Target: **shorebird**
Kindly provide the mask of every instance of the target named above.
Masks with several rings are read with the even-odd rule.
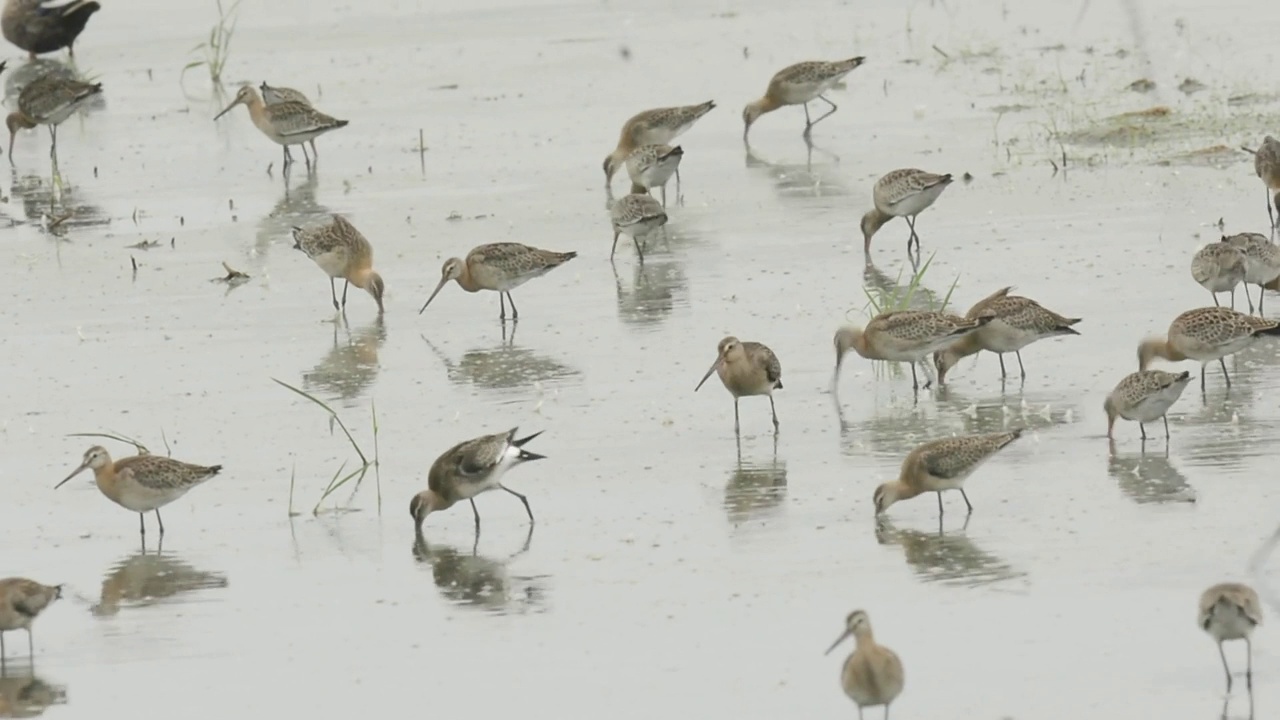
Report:
[[[0,28],[6,40],[28,53],[31,60],[35,60],[37,55],[56,51],[66,47],[70,56],[74,58],[73,44],[84,29],[90,17],[100,9],[100,3],[90,0],[72,0],[60,2],[56,0],[8,0],[0,17]]]
[[[1224,642],[1230,640],[1245,640],[1248,654],[1246,680],[1248,689],[1252,691],[1252,647],[1250,637],[1254,629],[1264,621],[1257,593],[1247,585],[1229,582],[1215,585],[1207,589],[1200,597],[1198,623],[1217,643],[1226,676],[1227,692],[1231,692],[1233,680],[1223,647]]]
[[[232,102],[215,117],[215,121],[238,105],[245,105],[255,126],[272,141],[282,146],[285,166],[292,162],[288,146],[306,143],[332,130],[348,126],[348,120],[339,120],[319,112],[309,105],[294,101],[289,101],[268,105],[251,85],[246,84],[240,88]]]
[[[1246,284],[1253,283],[1259,286],[1259,301],[1257,309],[1260,316],[1263,312],[1263,298],[1267,285],[1280,277],[1280,247],[1261,234],[1248,232],[1222,237],[1220,242],[1235,248],[1244,254],[1244,280]],[[1244,292],[1249,297],[1247,285]],[[1250,312],[1253,308],[1250,297]]]
[[[855,610],[847,616],[845,630],[827,650],[827,655],[849,636],[855,637],[856,646],[854,651],[844,662],[841,674],[841,683],[845,693],[857,704],[860,720],[863,716],[863,708],[883,705],[886,720],[889,715],[890,704],[900,695],[904,686],[904,669],[901,661],[894,651],[876,642],[868,615],[864,610]]]
[[[302,251],[327,273],[331,280],[331,296],[335,311],[345,308],[348,287],[353,284],[371,294],[378,305],[379,314],[383,313],[383,300],[385,285],[381,276],[373,270],[373,249],[367,239],[345,218],[335,214],[331,223],[306,229],[293,226],[294,248]],[[345,279],[344,290],[340,306],[336,293],[335,281],[338,277]]]
[[[1280,321],[1270,320],[1215,306],[1189,310],[1176,317],[1170,324],[1166,338],[1149,338],[1141,342],[1138,348],[1139,370],[1145,370],[1156,357],[1175,362],[1191,359],[1201,364],[1201,390],[1205,388],[1205,365],[1215,360],[1220,363],[1228,389],[1231,383],[1223,358],[1243,350],[1265,336],[1280,336]]]
[[[501,478],[512,466],[546,457],[523,449],[524,445],[541,434],[541,431],[520,439],[515,438],[517,427],[509,431],[475,438],[455,445],[440,456],[431,466],[428,479],[428,490],[415,494],[410,503],[410,513],[419,532],[427,515],[447,509],[463,499],[470,501],[474,516],[476,533],[480,531],[480,518],[473,497],[489,490],[500,489],[515,496],[523,503],[531,524],[534,520],[527,498],[501,484]]]
[[[804,107],[806,122],[804,135],[808,136],[813,126],[836,112],[839,107],[823,95],[841,80],[865,61],[865,57],[860,56],[838,61],[811,61],[796,63],[777,72],[771,79],[763,96],[745,106],[742,113],[744,124],[743,141],[747,142],[750,127],[762,115],[783,107],[798,104]],[[830,110],[815,120],[810,119],[808,103],[818,98],[830,106]]]
[[[1273,193],[1277,194],[1275,204],[1280,208],[1280,142],[1268,134],[1256,151],[1249,151],[1254,153],[1254,167],[1256,175],[1264,182],[1267,208],[1272,228],[1276,227],[1276,216],[1272,209]]]
[[[893,170],[880,178],[873,187],[873,208],[862,217],[860,225],[864,238],[864,254],[869,255],[871,239],[882,226],[895,217],[904,217],[909,225],[910,231],[907,247],[909,254],[913,239],[919,254],[919,239],[914,226],[917,215],[932,205],[953,179],[949,173],[940,175],[913,168]]]
[[[604,159],[603,167],[607,188],[618,168],[636,148],[646,145],[666,145],[689,129],[698,120],[715,107],[714,100],[697,105],[651,109],[639,113],[624,123],[616,148]]]
[[[159,509],[180,498],[192,489],[218,474],[222,470],[222,465],[200,466],[150,454],[142,454],[123,458],[113,462],[107,450],[100,446],[94,446],[85,451],[81,465],[54,487],[58,488],[86,469],[93,469],[98,489],[109,499],[122,507],[139,514],[140,533],[145,539],[145,513],[155,511],[161,539],[165,531]]]
[[[31,626],[34,620],[55,600],[61,597],[62,585],[46,586],[29,579],[13,577],[0,580],[0,663],[5,658],[4,632],[22,629],[27,631],[30,656],[34,657],[34,652]]]
[[[641,239],[666,224],[668,217],[662,204],[646,193],[624,195],[610,205],[610,216],[614,234],[611,255],[611,261],[616,253],[616,246],[619,236],[624,233],[631,235],[641,264],[643,260],[643,253]]]
[[[10,134],[9,150],[11,162],[15,137],[18,130],[33,128],[41,124],[49,126],[51,138],[51,157],[56,167],[57,160],[56,141],[56,126],[63,122],[91,97],[102,92],[102,83],[90,84],[59,77],[52,73],[47,73],[26,86],[18,96],[18,110],[8,115],[6,121]]]
[[[1007,377],[1002,355],[1013,351],[1018,359],[1022,380],[1027,377],[1020,355],[1021,349],[1041,339],[1066,335],[1080,335],[1073,327],[1081,318],[1067,318],[1048,310],[1035,301],[1025,297],[1007,295],[1013,287],[1005,287],[978,302],[964,316],[972,321],[989,314],[995,318],[974,332],[967,334],[944,350],[934,353],[934,361],[940,384],[944,382],[947,371],[964,357],[985,350],[996,353],[1000,361],[1002,381]]]
[[[926,442],[911,451],[902,463],[899,479],[881,484],[875,491],[873,498],[876,515],[883,514],[895,502],[912,498],[927,492],[937,493],[939,515],[943,514],[942,491],[954,489],[959,490],[970,514],[974,510],[964,491],[963,483],[980,465],[1021,436],[1023,429],[1005,432],[945,438]]]
[[[781,368],[778,358],[770,348],[758,342],[743,342],[732,336],[727,336],[718,343],[717,358],[695,388],[696,393],[713,372],[718,374],[723,384],[732,395],[735,403],[735,432],[740,432],[738,401],[740,397],[763,395],[768,396],[771,406],[772,419],[776,434],[779,424],[773,397],[773,391],[782,389]]]
[[[1104,401],[1104,409],[1108,418],[1108,438],[1112,438],[1114,425],[1117,417],[1139,422],[1142,440],[1147,440],[1144,424],[1161,418],[1164,422],[1167,441],[1170,436],[1166,414],[1171,406],[1178,400],[1192,379],[1189,371],[1174,373],[1157,370],[1146,370],[1129,374],[1120,381]]]
[[[269,86],[265,81],[260,84],[260,89],[264,102],[268,106],[289,102],[296,102],[312,108],[311,100],[302,92],[292,88]],[[318,152],[313,138],[308,143],[311,147],[313,156],[318,158]],[[306,149],[304,145],[304,158],[306,155]]]
[[[1234,309],[1234,295],[1235,287],[1245,280],[1246,271],[1244,251],[1227,242],[1212,242],[1201,247],[1192,258],[1191,267],[1191,274],[1194,280],[1212,294],[1216,306],[1218,305],[1217,292],[1231,292],[1231,308]],[[1245,289],[1251,312],[1252,303]]]
[[[929,355],[951,345],[968,334],[973,332],[995,319],[991,314],[976,318],[966,318],[943,312],[906,310],[883,313],[872,319],[865,328],[845,325],[835,333],[836,362],[832,385],[838,381],[844,355],[851,349],[866,359],[911,362],[914,391],[920,389],[914,364],[921,363],[925,370],[930,368],[922,363]],[[926,390],[933,381],[927,375]]]
[[[661,188],[662,208],[666,206],[665,186],[674,173],[677,184],[676,194],[679,199],[679,167],[684,153],[680,146],[673,147],[665,144],[641,146],[631,153],[626,160],[626,165],[632,184],[631,194],[647,194],[653,187]]]
[[[473,293],[483,289],[500,292],[500,319],[505,319],[505,299],[510,300],[513,320],[518,319],[518,312],[510,291],[530,280],[542,276],[577,256],[576,252],[555,252],[536,248],[517,243],[505,242],[478,246],[469,252],[464,260],[456,257],[446,260],[442,267],[440,281],[420,310],[420,315],[440,291],[451,280],[455,280],[465,291]]]

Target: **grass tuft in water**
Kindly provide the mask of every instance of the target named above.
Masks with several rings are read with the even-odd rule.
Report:
[[[359,487],[365,475],[371,467],[375,468],[375,473],[378,478],[378,497],[379,511],[381,507],[380,475],[377,471],[378,465],[378,446],[377,441],[378,427],[375,409],[372,418],[372,424],[375,448],[374,459],[370,461],[338,414],[327,404],[313,395],[275,378],[271,378],[274,382],[320,406],[328,413],[331,430],[334,423],[342,430],[360,460],[360,466],[344,476],[342,473],[349,461],[344,461],[326,486],[313,510],[313,515],[318,514],[320,507],[332,493],[353,479],[356,481],[352,496]],[[291,477],[291,500],[293,481]]]
[[[203,66],[207,69],[212,83],[216,86],[222,85],[222,73],[229,58],[229,51],[238,19],[238,7],[241,0],[236,0],[229,7],[224,7],[222,0],[217,0],[218,22],[211,28],[208,39],[192,48],[191,53],[202,52],[203,58],[190,62],[184,66],[180,75],[180,84],[188,71]]]
[[[959,280],[957,276],[945,294],[936,304],[927,300],[922,303],[917,303],[917,294],[936,254],[935,252],[915,271],[904,287],[902,280],[903,270],[900,269],[892,288],[878,287],[869,288],[864,285],[864,293],[869,301],[862,311],[871,319],[884,313],[911,310],[921,310],[941,312],[946,310]],[[879,379],[888,364],[888,374],[899,376],[905,374],[897,362],[887,363],[876,360],[873,364],[875,376]],[[925,296],[933,294],[927,291],[920,294]]]

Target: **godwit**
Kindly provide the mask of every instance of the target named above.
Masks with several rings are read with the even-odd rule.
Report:
[[[1202,629],[1214,639],[1218,646],[1226,677],[1227,693],[1231,692],[1233,680],[1223,647],[1224,642],[1230,640],[1245,640],[1248,656],[1246,675],[1247,688],[1252,691],[1252,654],[1251,635],[1255,628],[1262,623],[1263,617],[1257,593],[1247,585],[1229,582],[1215,585],[1207,589],[1200,597],[1198,623]]]
[[[626,233],[632,237],[640,261],[643,262],[642,238],[666,224],[668,217],[662,205],[646,193],[631,193],[611,203],[610,216],[614,234],[611,256],[611,261],[616,253],[616,245],[620,234]]]
[[[1022,429],[1005,432],[945,438],[924,443],[913,450],[903,461],[898,480],[882,483],[874,492],[873,499],[876,515],[882,514],[895,502],[912,498],[927,492],[937,493],[939,513],[943,515],[942,490],[959,489],[970,514],[974,510],[964,491],[963,483],[978,467],[1002,449],[1020,437]]]
[[[863,716],[863,708],[883,705],[886,720],[888,719],[890,705],[902,692],[904,685],[904,669],[901,661],[894,651],[876,642],[867,613],[862,610],[855,610],[847,616],[845,630],[825,653],[828,654],[849,636],[855,637],[856,648],[843,664],[841,676],[841,684],[847,696],[857,704],[860,720]]]
[[[632,184],[631,194],[647,194],[653,187],[661,188],[662,208],[666,206],[665,186],[674,173],[677,184],[676,193],[679,198],[679,167],[684,153],[680,146],[658,145],[646,145],[638,148],[629,155],[626,161],[626,165]]]
[[[150,454],[143,454],[124,458],[113,462],[107,450],[100,446],[93,446],[85,452],[81,465],[54,487],[58,488],[86,469],[93,469],[98,488],[108,499],[125,508],[139,514],[141,536],[145,537],[145,514],[154,510],[162,539],[165,532],[159,509],[181,497],[191,490],[219,473],[222,465],[200,466]]]
[[[410,513],[419,532],[426,517],[431,513],[445,510],[464,499],[469,501],[473,510],[476,533],[480,531],[480,518],[473,498],[480,493],[495,489],[501,489],[521,499],[532,525],[534,520],[527,498],[503,485],[500,478],[512,467],[521,463],[546,457],[524,450],[523,446],[538,436],[541,432],[519,439],[515,439],[516,427],[509,431],[480,437],[459,443],[442,454],[430,467],[428,482],[429,489],[414,496],[410,504]]]
[[[807,137],[813,126],[836,112],[838,107],[823,94],[865,61],[865,57],[859,56],[845,60],[835,61],[811,61],[794,64],[779,71],[772,77],[763,96],[745,106],[742,113],[744,124],[743,140],[745,144],[751,126],[760,116],[782,107],[799,104],[804,107],[806,122],[804,133]],[[815,120],[811,120],[807,104],[818,98],[830,106],[830,110]]]
[[[311,100],[303,93],[295,89],[284,87],[270,87],[264,80],[260,87],[264,103],[268,106],[289,102],[296,102],[312,108]],[[314,157],[318,158],[318,152],[313,138],[309,142]],[[307,149],[303,147],[305,157]]]
[[[530,280],[543,275],[577,256],[576,252],[557,252],[539,249],[521,244],[505,242],[482,245],[470,251],[464,260],[456,257],[446,260],[442,267],[441,280],[419,311],[420,315],[440,291],[451,280],[455,280],[465,291],[473,293],[483,289],[497,291],[500,296],[500,319],[505,319],[505,298],[510,301],[514,320],[518,319],[518,312],[510,291]]]
[[[1146,440],[1144,423],[1160,419],[1164,421],[1167,441],[1170,437],[1166,413],[1180,397],[1192,378],[1187,370],[1178,374],[1156,370],[1146,370],[1129,374],[1119,382],[1103,403],[1108,419],[1108,437],[1113,438],[1113,428],[1117,417],[1139,422],[1142,440]]]
[[[1194,280],[1212,294],[1215,305],[1219,305],[1216,295],[1220,292],[1231,292],[1231,308],[1234,309],[1234,295],[1235,287],[1245,280],[1245,253],[1231,243],[1223,242],[1213,242],[1205,245],[1198,250],[1193,257],[1191,265],[1191,274]],[[1246,294],[1252,312],[1252,303],[1246,287]]]
[[[102,92],[102,83],[90,84],[58,77],[53,73],[47,73],[29,84],[21,92],[18,99],[18,110],[8,115],[6,123],[10,133],[9,153],[12,162],[13,145],[18,130],[33,128],[40,124],[48,125],[51,136],[51,157],[56,166],[56,128],[91,97]]]
[[[383,313],[384,280],[373,269],[373,248],[365,237],[348,221],[340,215],[334,215],[331,223],[306,229],[293,227],[294,248],[302,251],[327,273],[331,280],[331,294],[335,310],[344,309],[349,285],[353,284],[371,294],[377,303],[379,314]],[[344,291],[340,306],[336,295],[335,278],[344,278]]]
[[[268,105],[251,85],[243,85],[230,105],[214,117],[215,121],[238,105],[245,104],[255,126],[272,141],[282,146],[285,166],[293,162],[287,146],[306,143],[332,130],[344,127],[349,123],[345,120],[339,120],[319,112],[310,106],[299,102],[284,102]]]
[[[33,61],[38,54],[54,52],[66,47],[70,56],[74,58],[73,44],[86,25],[91,15],[100,9],[100,3],[90,0],[70,0],[62,3],[45,0],[8,0],[0,18],[0,30],[8,41],[27,52]]]
[[[985,350],[996,353],[1000,361],[1002,381],[1007,375],[1003,361],[1003,353],[1014,352],[1018,360],[1022,379],[1027,377],[1020,355],[1021,349],[1038,340],[1062,335],[1080,335],[1071,326],[1079,322],[1081,318],[1067,318],[1046,309],[1035,301],[1025,297],[1007,295],[1013,287],[1005,287],[976,303],[966,314],[966,318],[973,319],[988,315],[995,317],[975,332],[966,335],[946,349],[933,354],[940,384],[944,382],[947,371],[964,357]]]
[[[904,217],[909,225],[910,231],[907,247],[909,254],[913,239],[919,254],[919,240],[914,224],[917,215],[932,205],[943,191],[953,180],[950,174],[939,175],[912,168],[893,170],[880,178],[873,187],[873,209],[864,214],[860,224],[864,239],[864,254],[868,255],[872,237],[882,226],[895,217]]]
[[[714,100],[697,105],[653,109],[640,112],[624,123],[616,148],[605,159],[603,165],[607,187],[618,168],[636,148],[646,145],[666,145],[686,131],[698,120],[715,107]]]
[[[729,336],[719,341],[716,360],[695,388],[695,393],[715,371],[735,400],[735,432],[740,432],[738,400],[741,396],[767,395],[771,405],[772,419],[776,434],[779,424],[772,395],[774,390],[783,389],[780,363],[774,352],[765,345],[755,342],[740,342],[737,337]]]
[[[22,629],[27,630],[29,645],[29,655],[34,656],[31,626],[40,613],[55,600],[61,597],[62,585],[46,586],[29,579],[13,577],[0,580],[0,663],[5,658],[4,632]]]
[[[852,349],[865,358],[874,360],[903,361],[911,363],[914,391],[919,389],[915,366],[931,354],[951,345],[966,335],[977,330],[994,319],[991,315],[975,318],[966,318],[942,312],[908,310],[883,313],[877,316],[864,328],[846,326],[839,329],[834,338],[837,358],[832,384],[837,382],[845,353]],[[927,377],[926,390],[933,380]]]
[[[1201,363],[1201,389],[1205,388],[1204,366],[1215,360],[1219,361],[1229,388],[1230,380],[1223,358],[1246,348],[1265,336],[1280,336],[1280,322],[1249,315],[1217,306],[1194,309],[1180,314],[1170,324],[1166,338],[1149,338],[1141,342],[1138,348],[1139,370],[1146,370],[1151,361],[1158,357],[1174,362],[1190,359]]]
[[[1258,308],[1259,315],[1263,314],[1263,298],[1267,284],[1271,283],[1280,277],[1280,247],[1261,234],[1248,232],[1222,237],[1221,242],[1242,251],[1244,258],[1244,282],[1257,284],[1260,289]],[[1250,309],[1252,313],[1252,304],[1250,298]],[[1248,291],[1246,286],[1245,291],[1248,298]]]
[[[1273,194],[1280,190],[1280,141],[1267,134],[1262,143],[1254,153],[1254,166],[1256,175],[1264,182],[1267,208],[1272,228],[1276,227],[1276,218],[1272,208]],[[1280,206],[1280,196],[1275,199],[1276,206]]]

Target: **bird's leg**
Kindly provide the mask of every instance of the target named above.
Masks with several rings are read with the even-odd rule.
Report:
[[[310,167],[311,159],[309,154],[305,143],[301,143],[300,146],[304,154],[304,159],[308,167]]]
[[[1269,218],[1273,229],[1276,227],[1276,220],[1272,208],[1272,201],[1270,189],[1264,182],[1264,192],[1266,196],[1266,201]]]
[[[1225,365],[1225,358],[1220,358],[1219,360],[1221,368],[1222,368],[1228,389],[1231,387],[1231,383],[1230,378]]]
[[[1020,355],[1020,351],[1015,351],[1015,354],[1018,360],[1022,379],[1026,379],[1026,373]]]
[[[1252,693],[1252,648],[1250,638],[1245,637],[1247,652],[1247,658],[1246,681],[1247,689]]]
[[[498,487],[507,492],[517,497],[523,504],[525,508],[531,524],[535,522],[531,509],[526,496],[508,488],[500,483]]]
[[[634,234],[632,237],[639,260],[640,264],[643,265],[644,258],[643,253],[639,239]]]
[[[350,284],[348,279],[347,281],[344,281],[344,291],[343,295],[341,299],[341,305],[344,310],[347,297],[347,292]]]
[[[808,104],[806,101],[803,105],[806,117],[806,126],[805,133],[807,134],[813,123],[810,118],[810,115],[808,109]],[[1270,203],[1270,200],[1267,201]]]
[[[665,189],[665,184],[660,187],[662,207],[665,208],[667,203]]]
[[[339,311],[340,307],[339,302],[336,295],[336,291],[335,278],[331,278],[331,291],[332,303],[335,311]]]
[[[959,489],[966,504],[969,514],[973,513],[973,507],[967,497],[967,495],[962,487]]]
[[[505,294],[503,291],[499,291],[500,307],[500,320],[505,320]]]
[[[1166,441],[1170,440],[1170,435],[1167,418],[1167,415],[1162,417],[1166,433]]]
[[[26,628],[28,634],[29,656],[30,661],[34,664],[34,651],[32,630],[29,626],[28,628]],[[1251,686],[1251,679],[1250,681],[1249,681]]]
[[[680,175],[678,166],[675,171],[675,176],[677,185],[676,189],[677,201],[678,204],[683,206],[684,201],[681,189],[681,184]]]
[[[997,353],[997,354],[1001,368],[1001,377],[1003,381],[1007,376],[1004,363],[1003,362],[1003,353]]]
[[[737,396],[734,399],[735,407],[735,433],[740,434],[739,402]]]
[[[1205,383],[1205,367],[1206,366],[1202,365],[1200,375],[1202,395],[1204,393],[1206,388]]]
[[[1228,663],[1225,654],[1222,643],[1219,641],[1219,647],[1220,655],[1223,665],[1226,677],[1227,691],[1228,695],[1231,692],[1233,681]]]
[[[910,235],[908,245],[908,249],[910,251],[911,241],[914,240],[916,248],[916,252],[920,253],[920,247],[918,235],[914,227],[915,217],[917,216],[907,216],[905,217],[910,229]]]
[[[615,234],[611,251],[610,257],[612,261],[616,253],[616,247],[617,241],[620,235],[620,231],[615,230]]]
[[[469,501],[473,511],[475,531],[478,539],[478,537],[480,530],[480,517],[472,497]]]
[[[291,154],[287,145],[282,145],[283,153],[283,158],[282,167],[286,168],[290,165],[292,161]]]
[[[889,714],[890,704],[886,702],[885,707],[884,720],[889,720]]]
[[[863,717],[862,708],[859,704],[858,709],[858,714],[859,720],[863,720]]]
[[[772,420],[775,428],[775,436],[778,431],[780,426],[776,411],[774,400],[770,394],[769,398],[771,405]]]
[[[314,143],[314,138],[308,142],[311,146],[312,152],[312,157],[318,162],[318,152]]]
[[[514,300],[509,291],[506,294],[507,298],[512,310],[512,318],[513,322],[518,320],[518,311],[514,302]]]
[[[1147,438],[1145,434],[1145,428],[1143,423],[1139,422],[1141,437],[1144,442]]]
[[[1265,288],[1263,284],[1259,283],[1259,293],[1258,314],[1261,318],[1263,315],[1263,303],[1265,292]]]
[[[820,95],[815,99],[819,99],[828,104],[832,108],[810,124],[815,125],[833,114],[838,110],[838,106],[823,95]]]
[[[911,362],[910,364],[913,377],[913,391],[918,391],[919,385],[916,373],[915,362]]]
[[[145,546],[145,516],[143,513],[139,513],[140,525],[140,534],[144,542],[144,548]]]
[[[158,507],[155,511],[156,516],[159,529],[159,534],[161,538],[161,543],[163,538],[165,531],[161,516]]]
[[[939,512],[940,521],[942,516],[944,513],[942,495],[940,491],[936,492]]]

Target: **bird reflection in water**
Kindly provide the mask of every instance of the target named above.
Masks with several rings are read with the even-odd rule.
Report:
[[[0,670],[0,718],[30,718],[42,715],[48,706],[67,704],[67,695],[65,686],[53,685],[34,675],[33,669],[29,666],[19,668],[15,663],[9,663],[6,669]]]
[[[777,457],[778,435],[773,435],[773,453],[769,462],[743,461],[741,438],[737,440],[737,460],[724,491],[724,506],[729,522],[736,526],[746,521],[763,519],[766,515],[780,507],[786,497],[787,483],[787,466],[785,461],[779,461]]]
[[[492,390],[510,390],[520,388],[532,388],[533,385],[559,381],[580,376],[580,371],[557,361],[540,355],[529,349],[514,346],[516,326],[511,327],[508,340],[508,329],[503,325],[503,342],[495,347],[469,350],[456,363],[443,353],[423,334],[422,339],[445,366],[449,380],[456,385],[473,385]]]
[[[496,560],[478,554],[479,532],[475,538],[470,554],[440,543],[428,543],[419,528],[413,546],[414,557],[420,562],[429,564],[432,568],[433,580],[446,600],[457,605],[500,614],[540,611],[543,607],[546,593],[545,582],[549,575],[524,576],[510,575],[507,565],[530,548],[534,526],[530,524],[523,547],[504,560]]]
[[[1020,390],[1014,393],[1006,393],[1003,388],[999,394],[976,399],[969,397],[950,386],[942,386],[937,391],[936,400],[950,412],[961,418],[963,425],[962,434],[974,434],[1005,431],[1013,427],[1021,427],[1028,430],[1041,431],[1059,425],[1073,423],[1076,415],[1076,408],[1070,397],[1044,394],[1026,395]]]
[[[943,534],[940,516],[937,534],[907,529],[898,529],[886,518],[877,518],[875,534],[880,545],[898,545],[904,550],[907,563],[923,581],[970,587],[978,587],[1027,576],[1025,572],[1014,570],[1009,564],[993,554],[983,551],[963,534],[970,522],[967,517],[961,530]]]
[[[127,556],[112,567],[105,575],[99,603],[92,608],[93,614],[101,617],[116,615],[123,606],[144,607],[181,595],[200,590],[227,587],[229,582],[223,574],[197,570],[171,553],[167,555],[158,550],[153,553],[143,552]]]
[[[1171,463],[1167,445],[1162,451],[1147,453],[1144,446],[1143,451],[1119,456],[1114,439],[1109,444],[1108,472],[1117,483],[1122,492],[1138,504],[1155,503],[1196,503],[1197,496],[1188,479]]]
[[[780,196],[822,197],[848,195],[849,190],[834,166],[840,162],[838,156],[815,145],[810,138],[805,137],[806,163],[772,163],[755,152],[749,144],[744,144],[746,168],[763,172],[773,179],[775,190]],[[830,162],[814,166],[813,162],[815,151],[820,157],[825,156]]]
[[[318,203],[315,198],[317,178],[314,174],[308,174],[302,182],[291,184],[286,175],[284,193],[269,213],[258,222],[255,238],[254,256],[258,259],[258,269],[265,264],[265,255],[275,241],[285,241],[291,249],[293,244],[292,228],[296,226],[304,227],[313,222],[316,217],[327,217],[332,214],[328,207]]]
[[[625,285],[615,263],[613,268],[617,291],[617,308],[620,319],[626,324],[641,327],[657,325],[666,319],[677,305],[687,306],[687,277],[682,263],[671,257],[633,266],[633,278],[629,290]]]
[[[354,331],[344,324],[340,339],[339,323],[334,323],[332,347],[314,369],[303,376],[303,386],[309,390],[319,389],[330,395],[329,399],[338,398],[348,407],[367,390],[376,378],[379,370],[379,352],[387,338],[383,317],[379,314],[373,322]]]
[[[23,216],[26,222],[39,224],[47,231],[62,240],[72,228],[105,226],[110,224],[110,220],[102,207],[83,201],[80,195],[78,186],[66,185],[59,191],[45,178],[35,175],[24,175],[20,177],[16,168],[11,168],[11,193],[13,198],[21,200]],[[23,221],[12,217],[14,223]]]

